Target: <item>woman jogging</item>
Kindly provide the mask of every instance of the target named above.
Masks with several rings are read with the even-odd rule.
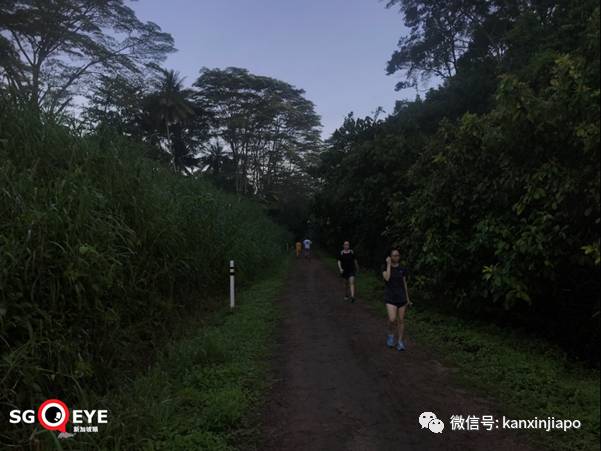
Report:
[[[386,343],[388,347],[395,347],[395,328],[398,333],[396,348],[399,352],[406,349],[403,339],[404,327],[404,318],[407,305],[411,305],[408,293],[405,276],[407,271],[400,266],[400,253],[398,249],[393,248],[386,260],[382,275],[385,281],[385,293],[384,298],[388,315],[388,333]]]
[[[342,278],[345,278],[345,301],[348,301],[350,293],[350,299],[351,303],[355,303],[355,277],[359,267],[358,262],[353,251],[350,247],[350,242],[346,240],[343,244],[343,248],[338,257],[338,267]]]

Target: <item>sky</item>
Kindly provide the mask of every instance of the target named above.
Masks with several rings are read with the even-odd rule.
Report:
[[[202,67],[223,68],[231,66],[246,68],[252,73],[280,79],[306,91],[306,97],[314,103],[323,123],[323,139],[329,137],[351,110],[359,117],[371,115],[379,105],[388,113],[392,113],[396,99],[416,97],[414,91],[395,92],[394,87],[399,80],[399,75],[386,76],[385,66],[405,30],[399,9],[386,9],[384,0],[140,0],[130,3],[141,20],[154,22],[174,37],[177,52],[169,56],[163,66],[179,71],[189,86],[193,83]]]

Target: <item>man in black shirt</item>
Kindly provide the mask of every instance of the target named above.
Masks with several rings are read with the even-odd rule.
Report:
[[[353,250],[350,247],[350,242],[346,240],[343,244],[343,248],[338,257],[338,267],[341,275],[345,280],[345,300],[349,299],[348,295],[350,292],[350,298],[351,302],[355,302],[355,277],[358,270],[358,263]]]

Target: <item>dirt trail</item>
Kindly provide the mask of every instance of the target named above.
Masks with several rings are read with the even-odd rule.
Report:
[[[346,450],[527,450],[531,448],[515,441],[515,434],[509,430],[451,431],[449,420],[451,415],[494,415],[496,411],[492,403],[450,384],[450,371],[408,336],[406,342],[409,350],[401,352],[385,347],[385,321],[362,305],[360,296],[355,304],[344,303],[342,282],[316,258],[294,262],[285,291],[279,300],[284,313],[273,363],[274,385],[265,410],[264,432],[266,444],[262,449],[282,451],[297,450],[325,451]],[[445,430],[439,435],[419,426],[418,417],[423,411],[432,411],[445,422]],[[410,334],[410,313],[407,327]]]

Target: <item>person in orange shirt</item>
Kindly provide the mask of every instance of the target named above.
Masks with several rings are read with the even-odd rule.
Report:
[[[298,240],[295,244],[296,257],[300,257],[302,249],[302,243],[299,241]]]

